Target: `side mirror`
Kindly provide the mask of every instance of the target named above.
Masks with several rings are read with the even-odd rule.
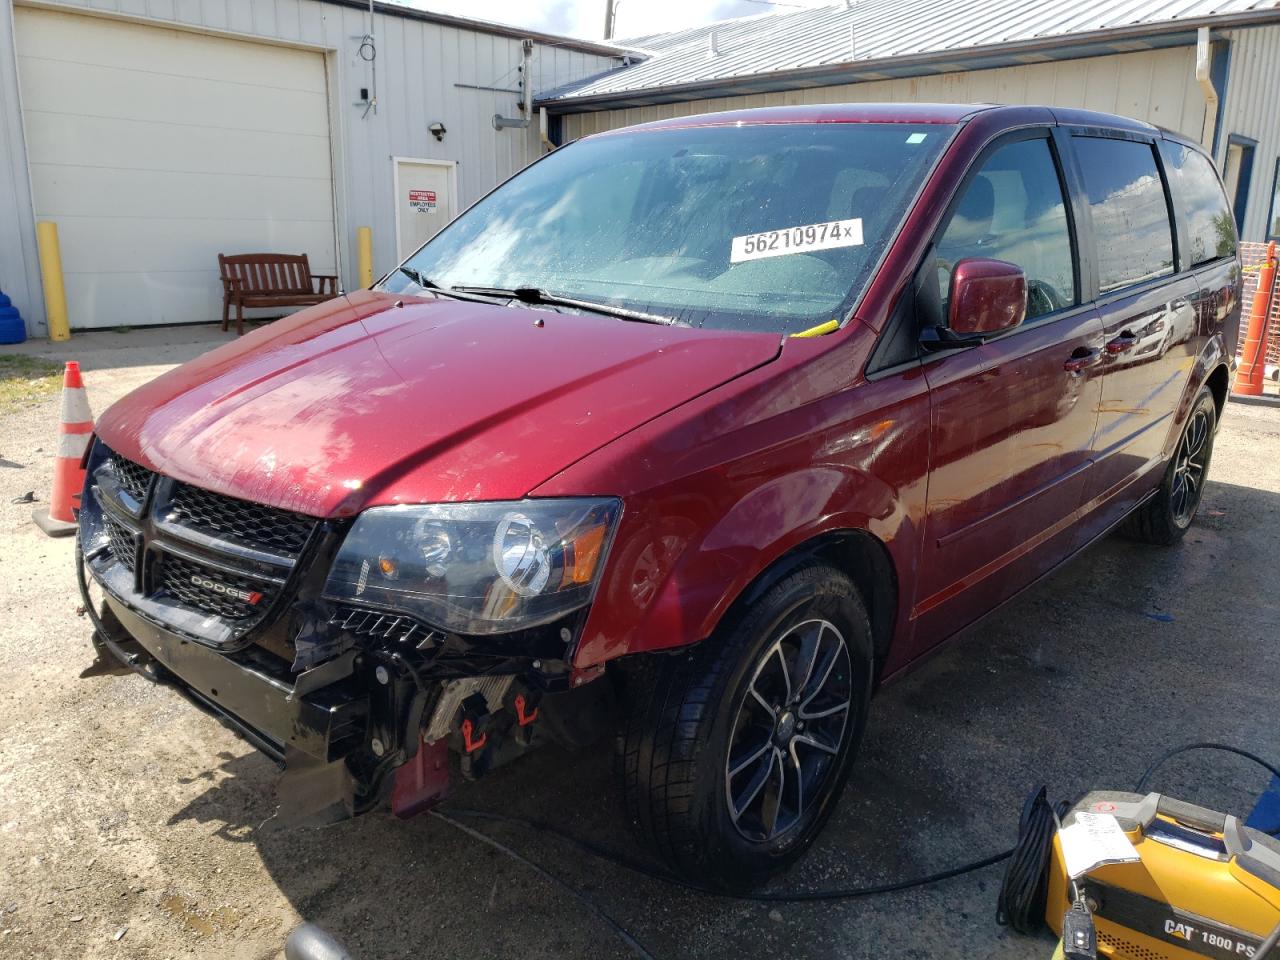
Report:
[[[926,348],[935,350],[983,344],[994,335],[1020,325],[1026,317],[1027,287],[1024,271],[1013,263],[993,259],[973,258],[959,261],[953,268],[950,282],[948,327],[925,329],[920,340]]]

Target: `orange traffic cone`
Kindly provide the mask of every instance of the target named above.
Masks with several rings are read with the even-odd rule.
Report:
[[[1272,241],[1268,245],[1266,257],[1259,274],[1259,280],[1248,321],[1244,342],[1241,346],[1239,365],[1231,394],[1238,396],[1262,396],[1268,337],[1268,319],[1271,313],[1277,272],[1276,242]]]
[[[33,511],[33,520],[48,536],[61,536],[73,534],[77,529],[72,507],[78,507],[85,476],[82,462],[93,428],[92,416],[81,377],[78,362],[68,361],[65,366],[59,429],[59,440],[49,507]]]

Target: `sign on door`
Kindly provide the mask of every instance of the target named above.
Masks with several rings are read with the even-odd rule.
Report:
[[[437,209],[437,193],[432,190],[411,190],[409,192],[409,207],[419,213],[435,213]]]
[[[397,250],[400,258],[404,259],[437,234],[456,214],[456,186],[453,166],[447,162],[406,158],[392,158],[395,165],[394,190],[395,214],[397,233]]]

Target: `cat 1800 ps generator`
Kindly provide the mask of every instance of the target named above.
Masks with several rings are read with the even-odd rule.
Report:
[[[1099,956],[1115,960],[1196,960],[1207,957],[1223,960],[1280,960],[1275,942],[1280,933],[1280,840],[1240,823],[1237,818],[1153,793],[1091,792],[1066,814],[1054,839],[1048,882],[1046,921],[1063,939],[1062,949],[1067,958]],[[1105,848],[1107,831],[1122,849],[1111,857]]]

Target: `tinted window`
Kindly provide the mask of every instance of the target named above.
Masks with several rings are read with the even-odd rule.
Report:
[[[459,217],[407,261],[411,268],[438,285],[497,288],[538,287],[557,294],[665,315],[695,326],[791,333],[842,317],[863,289],[910,203],[954,130],[948,126],[889,123],[798,123],[694,127],[606,134],[569,145],[526,169]],[[386,289],[413,293],[419,289],[399,270],[387,279]]]
[[[1234,220],[1220,181],[1209,160],[1199,152],[1179,144],[1166,141],[1161,145],[1175,208],[1187,223],[1191,266],[1195,266],[1216,259],[1233,255],[1236,248],[1236,232]]]
[[[952,269],[959,260],[978,257],[1008,261],[1022,268],[1028,281],[1028,319],[1075,304],[1075,276],[1068,223],[1060,181],[1047,139],[1031,139],[1012,143],[996,150],[967,185],[936,248],[940,289],[945,311]]]
[[[1155,277],[1173,272],[1173,235],[1166,199],[1151,145],[1133,141],[1086,137],[1078,137],[1074,142],[1081,166],[1088,203],[1091,209],[1101,292],[1106,293]]]

